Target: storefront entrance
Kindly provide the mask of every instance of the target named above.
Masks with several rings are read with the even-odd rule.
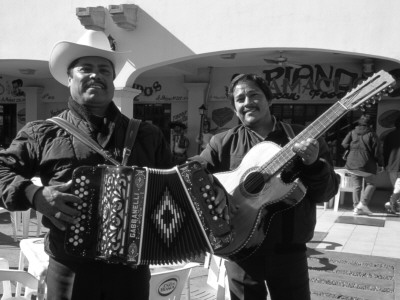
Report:
[[[149,122],[159,127],[162,131],[167,141],[170,141],[170,136],[171,132],[169,127],[169,123],[171,119],[171,104],[134,104],[134,118],[139,119],[143,121]]]
[[[2,147],[4,148],[9,146],[13,138],[15,137],[16,133],[16,104],[1,104],[0,107],[0,148]]]

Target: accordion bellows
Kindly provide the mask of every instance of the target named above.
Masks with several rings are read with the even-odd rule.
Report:
[[[134,265],[149,264],[167,264],[191,260],[202,254],[224,248],[231,242],[230,225],[220,216],[216,215],[213,202],[214,198],[212,186],[206,173],[199,163],[191,162],[168,170],[132,167],[99,166],[95,167],[83,166],[76,169],[73,175],[73,193],[82,199],[82,203],[74,206],[82,213],[78,223],[67,228],[65,243],[66,252],[76,256],[101,259],[111,263],[121,263]]]

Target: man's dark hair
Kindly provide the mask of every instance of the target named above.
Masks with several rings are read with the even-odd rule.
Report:
[[[233,92],[237,84],[241,82],[249,82],[247,81],[253,82],[262,90],[268,102],[272,101],[273,96],[271,91],[268,85],[267,81],[260,76],[255,74],[235,74],[232,78],[228,90],[228,98],[230,101],[232,106],[234,106],[234,99]]]
[[[71,76],[71,70],[76,66],[78,62],[82,57],[80,57],[72,61],[69,65],[67,69],[67,75],[70,76]],[[113,77],[115,80],[116,74],[114,64],[109,60],[107,59],[110,63],[112,67],[113,71]]]

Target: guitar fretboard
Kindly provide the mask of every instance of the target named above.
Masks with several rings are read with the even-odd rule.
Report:
[[[294,144],[310,138],[316,139],[323,135],[332,125],[344,115],[347,113],[347,109],[339,102],[337,102],[331,107],[288,143],[269,161],[261,167],[263,173],[266,173],[270,175],[274,175],[278,173],[283,169],[293,160],[296,155],[292,150]]]

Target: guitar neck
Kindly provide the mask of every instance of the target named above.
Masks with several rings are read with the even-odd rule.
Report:
[[[275,175],[283,169],[293,160],[296,155],[292,150],[294,144],[310,138],[316,139],[323,135],[326,131],[342,117],[346,114],[348,110],[339,102],[337,102],[332,106],[318,118],[307,127],[282,148],[273,158],[261,167],[266,174]]]

